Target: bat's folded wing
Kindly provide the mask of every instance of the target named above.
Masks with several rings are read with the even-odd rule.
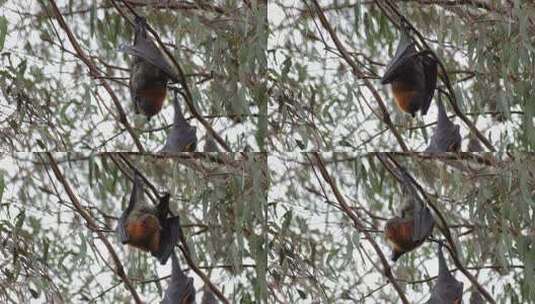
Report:
[[[197,141],[196,132],[196,127],[174,127],[167,136],[166,143],[160,152],[168,153],[191,152],[195,150]]]
[[[411,38],[407,33],[403,32],[401,39],[396,50],[396,53],[394,57],[387,66],[386,70],[381,80],[381,83],[384,84],[390,83],[402,73],[404,66],[410,62],[417,54],[414,43]]]
[[[165,264],[173,252],[175,247],[178,242],[180,238],[180,221],[178,216],[168,218],[161,222],[162,227],[160,237],[160,249],[156,252],[152,252],[153,256],[157,257],[161,264]]]
[[[173,127],[169,133],[167,137],[166,142],[161,152],[166,153],[191,152],[195,150],[197,142],[196,132],[196,128],[191,126],[185,119],[182,112],[177,96],[174,97],[173,103],[175,110],[174,119],[174,123]]]
[[[116,229],[120,241],[123,245],[129,241],[129,238],[125,227],[128,216],[134,209],[137,203],[141,203],[144,198],[143,187],[143,180],[139,174],[135,173],[134,176],[133,186],[127,208],[124,210],[119,219]]]
[[[434,219],[428,207],[423,207],[415,214],[414,219],[414,231],[412,236],[414,241],[418,241],[416,242],[422,241],[431,234],[434,226]]]
[[[126,217],[127,215],[125,210],[121,216],[118,221],[117,228],[116,226],[116,231],[118,235],[119,241],[123,244],[127,243],[129,240],[128,235],[125,228]]]
[[[145,43],[141,45],[121,45],[118,50],[126,53],[130,55],[138,57],[148,62],[157,67],[164,72],[171,79],[175,82],[178,82],[178,74],[172,66],[168,59],[166,59],[164,54],[152,43]]]
[[[428,110],[436,88],[437,76],[438,71],[437,70],[437,62],[432,58],[426,55],[421,55],[420,57],[422,61],[423,66],[425,75],[425,98],[423,102],[420,110],[423,116],[426,114]]]

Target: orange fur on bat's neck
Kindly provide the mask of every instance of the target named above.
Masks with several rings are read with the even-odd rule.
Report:
[[[414,113],[418,109],[420,105],[415,103],[415,97],[418,92],[412,87],[406,83],[402,81],[397,80],[392,82],[392,90],[397,104],[400,109],[401,110],[408,113]]]
[[[143,250],[146,251],[155,252],[159,249],[160,241],[160,224],[157,217],[152,214],[146,214],[126,224],[126,228],[129,238],[128,244]]]
[[[138,95],[148,103],[141,105],[142,110],[145,115],[150,117],[155,115],[161,111],[166,95],[167,91],[165,86],[162,87],[156,86],[148,88],[138,91]]]
[[[394,218],[389,220],[386,224],[384,233],[387,240],[391,245],[394,253],[393,258],[394,261],[398,259],[403,253],[410,251],[414,249],[423,243],[423,241],[414,241],[412,237],[414,224],[414,219],[403,219],[399,217]]]

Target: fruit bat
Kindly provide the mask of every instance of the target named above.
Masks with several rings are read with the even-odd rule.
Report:
[[[193,278],[186,276],[180,267],[178,259],[175,253],[173,251],[171,255],[172,265],[172,272],[170,280],[162,302],[162,304],[191,304],[195,303],[195,290],[193,284]]]
[[[438,249],[439,269],[439,273],[437,281],[431,292],[431,297],[427,303],[428,304],[462,304],[463,283],[456,280],[451,274],[448,269],[442,250],[443,243],[439,241]]]
[[[392,253],[391,260],[395,262],[402,255],[413,250],[422,244],[427,237],[431,235],[434,225],[434,219],[430,211],[419,198],[415,192],[414,189],[407,179],[405,174],[403,174],[402,182],[403,192],[403,205],[401,209],[401,217],[397,216],[387,221],[384,231],[385,237],[392,248]]]
[[[178,83],[178,76],[166,56],[155,44],[151,38],[147,36],[147,26],[146,19],[142,17],[136,17],[134,21],[135,25],[134,46],[123,45],[118,49],[133,56],[133,60],[131,66],[131,71],[129,84],[131,96],[134,102],[135,114],[143,113],[149,119],[161,111],[167,92],[167,84],[169,79]]]
[[[484,301],[481,295],[478,291],[474,290],[471,295],[470,300],[470,304],[483,304],[484,302]]]
[[[127,244],[145,251],[149,252],[159,260],[162,265],[166,263],[179,239],[180,233],[180,224],[178,216],[171,217],[167,217],[169,213],[169,203],[170,195],[167,193],[160,197],[158,206],[154,206],[144,200],[143,181],[140,175],[136,173],[134,177],[133,187],[128,206],[119,219],[117,229],[118,236],[122,244]]]
[[[176,94],[173,100],[174,112],[174,121],[173,126],[167,137],[166,142],[161,152],[168,153],[187,152],[191,152],[195,151],[197,142],[196,132],[196,128],[188,124],[183,115],[181,109],[178,98]]]
[[[388,65],[381,81],[382,85],[391,83],[392,90],[398,107],[403,111],[409,113],[414,117],[416,112],[420,111],[422,115],[426,114],[428,110],[436,87],[437,75],[437,62],[430,56],[428,52],[416,52],[415,43],[409,35],[408,30],[403,27],[401,38],[394,57]]]
[[[460,148],[461,144],[461,136],[459,130],[459,126],[452,123],[449,119],[447,115],[439,93],[438,102],[437,100],[438,108],[438,120],[437,125],[432,136],[429,144],[425,151],[426,152],[436,153],[445,152],[458,152]]]

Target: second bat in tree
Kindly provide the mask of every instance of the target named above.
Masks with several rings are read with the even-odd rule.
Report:
[[[172,263],[172,273],[169,282],[167,290],[166,290],[162,304],[174,304],[178,303],[183,304],[191,304],[195,303],[195,289],[193,285],[193,278],[186,276],[181,268],[177,257],[174,251],[171,255]]]
[[[463,283],[456,280],[450,273],[448,268],[443,254],[442,249],[443,245],[441,241],[438,246],[439,272],[438,278],[436,283],[431,292],[431,297],[426,304],[462,304]]]
[[[186,121],[184,117],[179,103],[177,93],[173,99],[174,113],[174,119],[173,126],[170,132],[168,133],[165,145],[160,152],[168,153],[189,152],[195,151],[197,143],[196,128],[192,126]]]
[[[438,120],[437,125],[435,128],[429,144],[425,151],[426,152],[436,153],[447,152],[458,152],[461,146],[461,136],[459,130],[459,126],[452,123],[449,119],[445,110],[444,105],[441,99],[439,93],[437,104],[438,102]]]

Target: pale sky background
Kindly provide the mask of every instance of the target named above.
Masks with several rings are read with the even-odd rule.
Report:
[[[144,279],[151,279],[171,274],[171,260],[169,259],[166,265],[162,265],[148,254],[128,246],[122,245],[114,234],[107,234],[107,238],[116,251],[124,266],[128,269],[134,267],[126,265],[126,253],[140,254],[149,256],[149,263],[153,263],[155,273],[147,274]],[[21,189],[19,184],[6,183],[6,188],[1,202],[13,202],[16,207],[25,209],[27,217],[32,215],[41,218],[43,226],[58,226],[56,214],[50,215],[42,210],[37,210],[30,205],[26,205],[19,200],[18,193]],[[246,270],[241,274],[230,275],[219,268],[211,270],[201,269],[211,280],[228,297],[241,284],[250,285],[245,280],[245,271],[254,271],[254,269]],[[112,278],[118,279],[113,272],[108,270],[99,256],[95,256],[94,252],[88,248],[87,254],[92,256],[98,261],[92,268],[92,273],[96,275],[95,281],[105,287],[111,287],[113,283]],[[99,202],[93,196],[94,191],[100,191],[89,187],[80,187],[76,184],[88,185],[87,181],[80,180],[81,176],[76,175],[76,180],[66,176],[76,195],[84,205],[92,205],[88,202]],[[69,229],[65,223],[78,222],[72,218],[73,211],[58,203],[56,198],[44,195],[51,199],[49,206],[53,212],[61,212],[63,228]],[[197,303],[200,303],[203,294],[202,290],[204,283],[187,265],[180,251],[177,247],[175,251],[179,258],[183,270],[189,270],[185,273],[194,279],[194,285],[197,292]],[[17,173],[20,167],[10,155],[0,155],[0,170],[4,170],[8,173],[4,178],[7,183],[12,175]],[[95,245],[107,263],[113,264],[106,248],[99,240],[96,233],[90,233]],[[137,285],[136,289],[143,300],[149,303],[158,302],[162,299],[156,294],[142,294],[141,285]],[[70,201],[62,186],[52,174],[54,184],[60,189],[61,196],[70,206]],[[120,204],[129,198],[130,193],[125,193],[122,197],[122,201],[116,201],[117,214],[110,215],[120,216]],[[214,266],[223,264],[222,260],[209,265],[202,261],[197,261],[197,266]],[[79,232],[88,236],[90,230],[84,225],[85,221],[80,217],[84,231]],[[123,283],[115,288],[128,295],[129,293]],[[37,299],[31,299],[29,303],[44,303],[44,295]],[[198,208],[192,217],[202,218],[202,208]],[[245,257],[242,264],[255,264],[254,260]],[[53,190],[52,185],[49,179],[45,178],[44,185]],[[83,282],[74,281],[71,286],[76,287],[81,287]],[[59,235],[52,235],[48,232],[48,238],[58,240]],[[6,217],[5,210],[0,210],[0,220]],[[160,282],[163,289],[167,288],[167,279]],[[81,298],[65,299],[74,303],[79,302]],[[171,204],[179,204],[178,198],[172,198]],[[47,273],[54,279],[62,274]],[[73,248],[76,244],[66,244],[65,248]],[[27,162],[21,162],[24,167],[31,165]],[[61,171],[65,171],[65,166],[60,164]],[[64,230],[64,234],[72,234],[69,230]],[[190,241],[194,241],[198,237],[193,235]],[[28,153],[17,153],[22,157]],[[86,276],[86,269],[80,271]],[[249,250],[246,242],[244,250]],[[0,260],[8,258],[0,255]],[[208,258],[208,262],[213,262],[213,259]],[[55,157],[60,157],[60,154],[55,154]],[[75,168],[82,164],[76,164]],[[66,239],[62,242],[66,242],[70,239]],[[72,260],[67,258],[65,262]]]
[[[223,137],[227,136],[235,143],[241,132],[247,131],[247,142],[256,149],[256,143],[254,139],[254,133],[249,132],[251,125],[245,124],[235,126],[227,130],[225,124],[220,120],[216,120],[213,125],[216,130],[225,129]],[[513,123],[498,124],[494,122],[487,116],[483,116],[478,119],[477,126],[486,134],[491,130],[493,142],[502,134],[506,132],[511,132]],[[16,13],[4,8],[16,9],[22,6],[34,11],[37,5],[36,1],[24,0],[9,0],[4,6],[1,13],[11,20],[15,20],[19,18]],[[22,37],[13,32],[9,32],[3,52],[8,51],[24,56],[21,43],[27,39],[38,39],[34,31],[34,37]],[[381,88],[378,79],[374,83],[384,99],[394,120],[400,124],[409,119],[407,115],[399,113],[391,101],[390,91],[385,87]],[[278,25],[286,18],[282,11],[275,5],[268,1],[268,16],[271,25]],[[269,159],[269,168],[279,176],[285,173],[285,165],[280,159],[280,155],[272,155]],[[272,185],[269,194],[269,202],[282,199],[288,185],[282,184]],[[7,170],[10,176],[16,174],[18,168],[7,154],[0,157],[0,168]],[[4,95],[0,91],[0,119],[4,119],[10,112],[15,110],[15,104],[9,104]],[[310,211],[308,222],[315,227],[328,230],[340,228],[326,225],[323,217],[313,215]],[[270,37],[268,49],[276,45],[283,45],[288,38],[300,42],[301,37],[287,37],[282,34]],[[16,199],[16,186],[8,184],[3,199]],[[168,102],[160,116],[171,122],[173,110]],[[57,73],[59,70],[57,65],[40,62],[45,68],[45,74]],[[436,115],[436,108],[432,105],[428,115],[424,117],[424,123],[434,122]],[[112,135],[111,124],[116,124],[111,120],[109,123],[99,126],[99,130],[108,136]],[[420,149],[425,147],[425,143],[417,142],[405,136],[404,137],[409,146]],[[463,137],[467,135],[467,127],[456,118],[455,123],[460,124],[464,149],[468,141]],[[157,271],[160,276],[170,274],[170,264],[163,266],[158,266]],[[427,262],[426,266],[434,276],[437,272],[438,268],[435,260]],[[197,137],[201,139],[204,134],[204,128],[194,119],[193,123],[197,128]],[[301,207],[308,202],[295,202],[291,207],[297,211],[308,212]],[[471,286],[461,273],[456,272],[456,278],[464,282],[465,291]],[[375,278],[370,277],[368,282],[372,285],[383,281],[382,276],[377,273]],[[412,300],[420,300],[428,298],[419,293],[408,293]],[[313,73],[323,74],[318,65],[310,64],[308,70]],[[194,277],[196,289],[202,287],[201,280],[192,271],[188,274]],[[353,140],[357,145],[360,140],[367,138],[366,134],[354,134]],[[342,76],[344,81],[351,82],[356,82],[355,77],[349,73]],[[109,106],[114,108],[107,93],[101,90],[101,94]],[[361,127],[368,130],[377,127],[374,122],[368,122]],[[325,52],[326,56],[330,57],[332,61],[337,63],[343,59],[333,57],[333,53]],[[386,254],[390,252],[383,240],[377,239],[378,243],[382,246]],[[122,104],[127,112],[132,111],[129,100]],[[285,3],[299,5],[303,0],[285,0]],[[344,193],[357,199],[363,194],[356,193]],[[111,282],[111,277],[102,276],[102,282]],[[278,65],[283,61],[284,57],[277,53]],[[505,137],[500,145],[504,145],[512,139]],[[369,112],[356,114],[361,118],[368,116]],[[297,157],[297,153],[289,153],[284,157]],[[67,63],[62,69],[69,71],[71,66]],[[36,62],[36,58],[28,57],[29,62]],[[238,281],[228,282],[229,286],[234,286]],[[367,96],[371,104],[375,104],[371,96]],[[66,54],[66,59],[73,60],[71,55]],[[329,21],[334,21],[331,15],[327,14]],[[329,282],[330,286],[336,286],[336,282]],[[334,76],[336,71],[326,71]],[[102,253],[107,254],[107,250],[101,248]],[[355,262],[359,264],[358,258],[355,254]],[[466,303],[470,294],[465,294]],[[141,137],[142,142],[146,143],[146,138]],[[321,202],[309,202],[311,204],[321,204]],[[345,235],[339,233],[341,241]],[[353,47],[345,41],[346,47]],[[65,37],[64,32],[60,32],[61,37]],[[126,66],[126,62],[122,62],[120,66]],[[296,134],[292,134],[296,139],[300,136]],[[479,278],[484,278],[484,270]],[[98,12],[100,17],[104,16],[102,12]],[[324,38],[328,36],[323,29]],[[332,41],[327,39],[328,43],[332,46]],[[65,44],[71,49],[70,42]],[[149,149],[155,149],[160,147],[149,147]],[[311,303],[311,301],[304,301],[301,303]],[[32,301],[32,303],[40,303],[40,301]],[[344,128],[340,125],[334,128]],[[362,244],[368,244],[363,239]],[[96,241],[97,246],[103,247]],[[66,22],[73,22],[69,18]],[[113,245],[115,240],[110,239]],[[189,111],[185,117],[190,116]],[[202,147],[203,141],[198,145]],[[166,282],[161,284],[166,287]],[[163,119],[157,121],[163,123]],[[93,98],[91,102],[96,102]],[[4,215],[0,212],[0,217]],[[365,303],[374,303],[370,301]],[[427,244],[423,246],[431,246]]]
[[[329,244],[337,242],[353,242],[345,237],[349,235],[355,235],[355,229],[351,224],[347,224],[349,218],[339,210],[330,206],[319,198],[310,201],[307,191],[298,183],[292,182],[293,186],[297,186],[297,202],[292,199],[289,203],[286,195],[290,182],[279,184],[271,184],[268,203],[277,202],[277,214],[282,217],[277,221],[283,221],[282,216],[287,208],[292,208],[294,214],[305,219],[311,230],[316,229],[323,232],[331,232],[335,237],[339,236],[334,241],[326,240]],[[293,175],[288,172],[288,167],[293,169],[299,166],[294,162],[285,160],[293,160],[303,162],[308,162],[303,153],[286,153],[269,156],[268,164],[273,173],[271,179],[276,180],[282,177],[292,180]],[[336,182],[340,190],[349,204],[355,202],[370,207],[371,202],[367,202],[361,186],[357,192],[355,186],[349,189],[339,183],[341,179],[348,180],[353,180],[353,173],[344,171],[344,176],[338,174],[339,169],[335,170],[328,166],[329,172]],[[505,284],[513,279],[512,274],[515,270],[508,275],[499,277],[497,281],[493,272],[483,269],[478,276],[478,280],[487,290],[495,295],[499,294]],[[377,271],[366,275],[361,289],[353,290],[352,296],[358,299],[369,291],[386,283],[386,278]],[[415,292],[411,286],[407,286],[406,294],[413,303],[424,303],[429,299],[428,289],[424,287],[424,292]],[[467,303],[471,293],[471,283],[460,271],[456,271],[453,276],[464,284],[463,302]],[[430,275],[434,276],[438,274],[438,258],[427,260],[420,266],[428,270]],[[389,260],[391,251],[381,233],[371,233]],[[369,253],[376,264],[381,265],[375,251],[362,235],[360,241],[365,251]],[[365,270],[371,268],[369,260],[363,261],[361,256],[355,248],[351,264],[362,265]],[[410,254],[417,255],[418,251],[429,250],[436,252],[436,243],[427,242]],[[395,277],[400,278],[395,272],[404,268],[402,258],[395,263],[389,261]],[[320,276],[324,284],[333,289],[341,282],[331,281],[324,277]],[[329,187],[322,178],[322,183],[328,194],[331,201],[337,202]],[[321,189],[314,174],[310,173],[311,183],[315,189]],[[454,267],[448,253],[445,249],[444,253],[450,269]],[[337,273],[338,277],[343,275],[352,276],[352,269],[347,269],[346,273]],[[433,235],[437,238],[444,238],[436,228]],[[367,298],[364,304],[372,304],[377,303],[371,298]],[[392,294],[396,294],[394,288],[390,285],[384,289],[389,290]],[[329,160],[331,153],[323,153],[321,156]],[[311,298],[298,303],[314,303]],[[488,281],[492,282],[492,286],[484,283]],[[509,261],[514,264],[522,262],[517,261]],[[469,270],[474,276],[475,270]],[[301,170],[309,170],[306,166]],[[341,253],[339,259],[343,258]]]
[[[43,68],[45,75],[56,75],[63,72],[65,83],[73,85],[66,85],[71,91],[69,96],[75,96],[75,91],[82,97],[84,92],[81,85],[86,83],[74,83],[69,73],[74,70],[74,66],[71,62],[79,62],[77,58],[67,53],[62,54],[67,61],[60,66],[58,61],[44,62],[40,59],[29,55],[23,48],[26,41],[36,43],[40,41],[37,31],[32,31],[30,37],[23,36],[17,31],[13,31],[14,23],[20,23],[20,16],[15,12],[24,12],[29,11],[34,13],[41,10],[39,3],[33,0],[9,0],[4,5],[0,14],[5,16],[8,20],[8,31],[3,52],[10,52],[16,55],[11,57],[16,65],[21,61],[17,57],[22,57],[28,60],[28,65],[33,64]],[[258,146],[255,139],[256,125],[246,120],[242,123],[236,124],[227,119],[207,119],[222,138],[232,143],[239,143],[242,150],[246,142],[251,147],[253,151],[258,151]],[[174,111],[171,100],[174,95],[169,91],[161,113],[151,119],[157,123],[147,124],[145,116],[133,114],[133,106],[129,93],[125,93],[126,100],[120,102],[126,113],[131,125],[143,129],[157,128],[172,123]],[[123,126],[110,118],[104,123],[100,122],[104,113],[98,111],[96,115],[88,116],[91,120],[99,122],[96,132],[101,132],[108,139]],[[16,110],[16,104],[7,100],[2,91],[0,91],[0,120],[4,119]],[[205,128],[195,119],[190,119],[189,123],[197,128],[198,151],[202,151],[204,144]],[[148,145],[154,141],[149,138],[149,134],[145,133],[140,135],[140,140],[147,150],[155,152],[161,149],[163,145]],[[100,37],[96,35],[89,39],[91,49],[83,49],[90,55],[106,55],[99,51],[96,41]],[[106,90],[100,85],[99,90],[100,95],[109,108],[116,112],[116,108]],[[65,33],[54,19],[55,25],[67,49],[75,52]],[[98,83],[89,78],[87,65],[82,64],[82,79],[90,80],[89,85],[94,86]],[[79,43],[83,45],[82,40],[87,39],[83,34],[88,35],[88,31],[81,33],[77,30],[75,34]],[[126,88],[108,80],[112,89],[126,92]],[[76,122],[85,130],[91,129],[90,120]],[[182,109],[186,118],[191,118],[191,113],[186,108],[185,102],[181,100]],[[135,149],[129,134],[125,132],[118,139],[124,138],[133,145],[128,148]],[[67,23],[74,32],[73,17],[65,17]],[[195,99],[195,85],[192,78],[188,80],[189,84]],[[116,66],[128,67],[131,59],[127,62],[113,62]],[[89,143],[95,146],[101,143],[100,136],[95,143],[92,137],[88,137]],[[96,10],[97,18],[104,19],[104,10]],[[60,8],[65,7],[67,0],[56,0]],[[170,35],[164,36],[160,37],[165,43],[175,36]],[[197,107],[203,115],[208,115],[208,109]],[[258,113],[258,107],[250,107],[249,110],[254,114]],[[94,105],[98,103],[91,94],[90,102]],[[130,40],[120,40],[117,44],[131,43]],[[108,145],[100,150],[113,152]],[[203,64],[196,56],[193,60],[198,64]],[[62,103],[66,100],[53,100],[52,102]],[[127,77],[126,72],[120,75]]]
[[[344,84],[355,85],[362,84],[349,70],[348,64],[341,58],[324,49],[324,44],[320,41],[313,42],[307,41],[306,46],[315,46],[323,56],[331,70],[324,70],[317,60],[309,61],[309,58],[291,58],[294,62],[299,61],[306,66],[306,70],[313,76],[328,75],[327,79],[332,79],[332,93],[339,91],[345,91]],[[491,115],[479,115],[475,126],[486,136],[491,137],[491,141],[498,151],[513,140],[511,133],[515,125],[521,124],[521,116],[512,115],[512,119],[504,123],[497,123],[491,119]],[[353,125],[359,123],[359,130],[370,130],[369,133],[355,134],[348,139],[356,145],[369,138],[370,135],[383,128],[377,123],[379,119],[374,116],[375,121],[364,120],[371,115],[370,109],[359,99],[353,98],[353,101],[359,103],[359,112],[355,114],[358,120],[346,122]],[[389,85],[385,86],[381,85],[379,79],[375,80],[371,79],[372,83],[381,95],[395,124],[410,127],[411,121],[410,115],[400,112],[393,100]],[[283,10],[276,4],[270,2],[268,13],[271,28],[275,28],[300,16],[296,10],[289,9]],[[277,46],[282,48],[289,41],[298,46],[303,43],[302,36],[292,28],[290,33],[287,29],[271,34],[267,49],[271,49]],[[332,10],[325,14],[335,30],[354,31],[355,24],[353,19],[349,19],[344,15],[335,15]],[[386,46],[383,54],[369,54],[369,51],[360,48],[359,44],[346,41],[344,35],[337,34],[348,51],[362,52],[368,54],[375,60],[387,64],[393,54],[389,55]],[[423,125],[437,121],[436,92],[428,113],[424,116],[417,115],[418,125]],[[422,151],[428,144],[405,133],[401,135],[408,146],[416,151]],[[453,123],[460,125],[460,131],[463,138],[461,151],[465,151],[468,144],[468,128],[459,118],[454,118]],[[318,27],[331,48],[336,49],[328,33],[322,26],[320,22],[316,20],[317,26],[312,27],[314,34],[319,37]],[[401,150],[391,132],[387,131],[386,133],[372,141],[372,145],[381,138],[388,138],[392,148],[388,150],[396,151]],[[379,106],[368,90],[364,88],[362,92],[377,113],[380,113]],[[464,106],[464,99],[469,97],[470,91],[459,89],[457,99],[462,110]],[[270,54],[270,64],[280,68],[285,58],[281,52],[276,52],[276,63],[272,59]],[[301,7],[304,3],[300,0],[286,0],[282,2],[288,7]],[[340,63],[347,67],[348,71],[342,75],[336,68]],[[347,132],[341,124],[333,127],[337,134],[341,129],[345,135]],[[354,17],[353,8],[347,8],[344,12]],[[347,147],[336,147],[336,151],[352,151]],[[458,55],[456,61],[466,64],[466,59]],[[333,3],[333,1],[319,1],[322,6]],[[313,150],[312,141],[306,150]],[[467,117],[474,123],[475,115]],[[362,39],[353,34],[351,39]],[[379,76],[383,73],[385,69],[379,69]],[[299,134],[291,134],[296,138],[300,138]],[[437,48],[436,44],[432,43],[430,47]],[[433,127],[428,127],[428,132],[432,132]],[[448,115],[453,113],[448,107]],[[354,4],[359,1],[347,1]],[[518,107],[510,110],[522,110]],[[463,87],[470,83],[465,81]],[[365,31],[362,25],[359,30]],[[277,111],[276,107],[269,111]],[[372,152],[369,147],[365,151]],[[331,113],[335,118],[338,114]],[[306,22],[312,22],[310,17]],[[439,80],[437,85],[442,84]],[[364,111],[360,112],[361,107]]]

